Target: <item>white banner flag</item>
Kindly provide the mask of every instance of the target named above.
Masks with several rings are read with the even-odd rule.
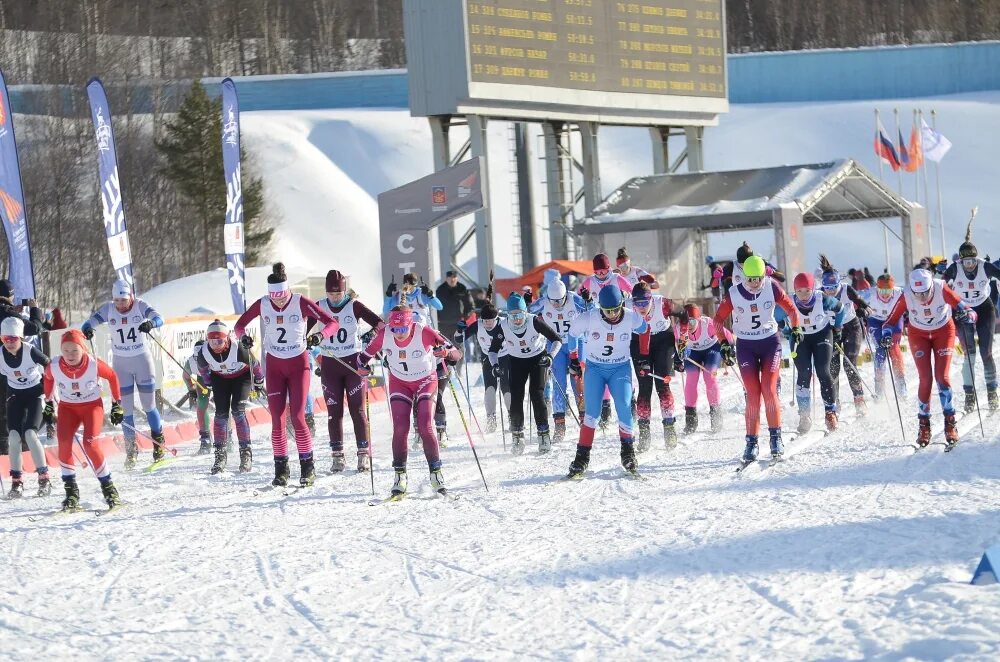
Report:
[[[932,128],[923,120],[921,120],[921,138],[924,155],[928,159],[935,162],[940,162],[952,146],[951,142],[939,132]]]

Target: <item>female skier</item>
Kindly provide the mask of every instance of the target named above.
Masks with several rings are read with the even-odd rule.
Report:
[[[413,409],[417,410],[417,425],[430,473],[430,481],[435,493],[447,494],[441,467],[439,444],[434,430],[433,419],[437,389],[437,360],[448,358],[454,361],[461,360],[461,353],[431,327],[413,321],[413,310],[406,305],[404,296],[403,303],[389,312],[387,325],[376,332],[374,338],[357,357],[359,373],[368,374],[367,364],[380,350],[385,355],[390,374],[389,385],[390,407],[394,429],[392,443],[395,478],[390,497],[395,500],[403,498],[409,489],[406,470],[408,450],[407,443]]]
[[[721,346],[717,337],[715,324],[712,318],[703,315],[701,309],[697,304],[692,303],[685,306],[686,321],[678,345],[683,353],[685,369],[685,435],[697,431],[698,423],[697,410],[698,388],[699,379],[704,379],[706,394],[708,400],[711,431],[716,434],[722,430],[722,412],[720,404],[720,394],[717,379],[717,372],[722,362]],[[723,328],[723,334],[728,342],[732,342],[732,336],[728,329]]]
[[[248,348],[232,340],[227,326],[221,320],[214,320],[207,328],[207,341],[202,345],[197,360],[201,384],[210,388],[215,406],[215,415],[213,423],[214,461],[211,471],[213,475],[225,470],[228,457],[229,423],[230,413],[234,421],[239,447],[240,462],[239,471],[244,474],[252,470],[252,457],[250,427],[246,414],[246,404],[253,396],[251,391],[263,392],[264,377],[260,367],[252,358]]]
[[[909,274],[907,287],[890,314],[881,332],[882,347],[892,346],[895,327],[906,313],[909,319],[908,335],[911,353],[918,371],[918,447],[926,447],[930,442],[930,400],[932,381],[936,382],[944,416],[944,432],[947,445],[952,446],[959,441],[949,373],[954,348],[956,329],[955,322],[975,325],[978,316],[975,310],[967,307],[958,294],[943,282],[936,281],[929,270],[917,269]]]
[[[331,472],[342,472],[346,466],[343,439],[343,423],[345,404],[353,423],[357,452],[357,471],[364,472],[369,470],[369,456],[368,421],[365,406],[369,381],[352,370],[362,346],[362,321],[376,331],[384,325],[382,319],[355,297],[348,285],[348,278],[338,270],[330,270],[326,277],[326,297],[318,302],[319,307],[328,312],[338,323],[340,329],[320,344],[319,372],[321,377],[324,398],[328,409],[328,428],[332,459]]]
[[[746,430],[746,446],[742,459],[744,465],[754,462],[758,454],[760,402],[763,397],[770,438],[770,452],[773,460],[779,460],[784,451],[781,435],[781,409],[777,391],[781,349],[775,313],[776,306],[780,306],[788,315],[793,343],[797,345],[803,338],[799,315],[793,302],[780,286],[768,276],[765,261],[758,256],[750,255],[742,265],[742,282],[730,288],[714,318],[716,335],[721,345],[723,360],[728,366],[738,362],[747,401],[745,414]],[[725,337],[723,323],[731,314],[733,318],[733,334],[738,341],[735,346]]]
[[[880,342],[882,331],[889,316],[903,292],[902,288],[896,286],[893,277],[887,273],[883,273],[877,278],[876,287],[861,291],[869,306],[869,312],[866,322],[866,332],[868,337],[874,339],[874,371],[875,375],[874,390],[876,397],[881,397],[885,390],[885,375],[887,358],[891,363],[892,375],[899,397],[906,396],[906,386],[900,341],[902,336],[904,322],[902,318],[893,326],[892,343],[887,349]]]
[[[74,437],[83,426],[82,449],[100,482],[104,499],[111,510],[121,504],[120,499],[96,438],[101,432],[104,416],[99,379],[105,379],[109,385],[112,401],[109,417],[113,425],[120,425],[126,417],[121,402],[122,394],[116,373],[108,364],[86,353],[84,335],[80,330],[71,329],[61,337],[61,357],[47,366],[43,380],[44,396],[46,400],[43,416],[47,424],[53,422],[56,410],[53,398],[57,392],[59,403],[57,424],[58,454],[66,496],[62,503],[63,511],[78,511],[80,495],[75,473],[73,450]]]
[[[659,283],[653,275],[646,271],[638,267],[632,266],[630,257],[625,247],[618,249],[616,260],[616,272],[627,280],[633,289],[640,281],[648,284],[651,290],[659,289]]]
[[[651,395],[654,385],[658,396],[665,446],[669,451],[677,445],[674,409],[674,399],[670,386],[670,382],[678,365],[675,334],[671,321],[672,304],[668,298],[652,294],[649,286],[645,281],[637,283],[632,290],[633,309],[647,322],[648,327],[644,333],[633,335],[630,345],[630,351],[638,381],[637,413],[638,417],[638,439],[635,450],[641,453],[649,448],[651,439],[650,423],[651,411]]]
[[[506,347],[501,347],[498,356],[499,375],[490,364],[489,352],[491,345],[499,333],[499,311],[489,299],[481,308],[475,321],[470,326],[464,321],[459,322],[455,337],[456,345],[462,347],[466,337],[470,335],[475,336],[480,348],[487,417],[487,432],[492,433],[497,430],[497,417],[496,412],[498,389],[502,398],[501,407],[510,407],[509,358]],[[488,300],[492,295],[492,291],[488,289]]]
[[[7,498],[20,498],[23,494],[22,461],[22,439],[27,445],[37,472],[38,482],[38,496],[47,496],[52,490],[43,447],[38,435],[38,429],[42,421],[42,375],[50,360],[38,348],[24,342],[24,322],[18,317],[5,317],[0,324],[0,338],[3,344],[0,372],[7,380],[6,422],[8,431],[11,485]]]
[[[289,475],[287,439],[284,423],[287,403],[294,430],[300,465],[300,486],[310,486],[316,480],[311,436],[305,420],[305,400],[309,397],[308,388],[310,374],[308,349],[318,345],[338,331],[339,325],[329,314],[308,298],[290,292],[284,265],[276,262],[268,279],[268,296],[258,299],[240,317],[235,326],[234,333],[248,350],[253,344],[252,336],[246,335],[246,327],[256,317],[261,317],[264,352],[264,369],[268,400],[268,407],[272,420],[271,440],[274,454],[275,474],[272,485],[283,486],[288,485]],[[307,330],[311,324],[309,317],[322,322],[323,328],[307,337]]]

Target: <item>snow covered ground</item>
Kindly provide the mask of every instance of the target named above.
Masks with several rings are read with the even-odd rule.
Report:
[[[731,374],[722,378],[727,429],[721,434],[698,433],[668,454],[654,428],[654,449],[640,457],[646,482],[625,479],[619,467],[617,441],[599,434],[590,473],[582,483],[559,482],[573,455],[575,431],[548,456],[505,454],[499,434],[476,442],[491,492],[484,490],[451,398],[448,402],[451,442],[443,452],[446,479],[460,499],[450,503],[431,496],[421,455],[410,456],[411,497],[402,503],[372,507],[368,475],[322,475],[314,488],[285,498],[275,491],[253,494],[272,477],[267,429],[254,429],[255,471],[209,477],[210,459],[185,447],[182,459],[154,474],[122,472],[120,456],[112,462],[116,482],[129,507],[118,514],[28,518],[56,509],[60,496],[3,503],[0,521],[0,648],[28,658],[343,659],[995,659],[1000,655],[1000,586],[974,587],[967,583],[985,547],[1000,542],[999,414],[986,418],[987,440],[981,438],[975,415],[961,419],[962,444],[946,456],[938,444],[916,454],[909,445],[915,433],[913,398],[902,404],[908,437],[902,442],[893,405],[874,405],[867,419],[857,421],[848,405],[842,432],[792,441],[788,463],[766,470],[754,465],[738,478],[733,467],[743,444],[739,386]],[[388,415],[384,403],[372,403],[377,493],[384,496],[391,485]],[[82,500],[94,508],[101,504],[96,478],[81,475]],[[318,456],[327,467],[325,419],[319,420]],[[795,426],[787,405],[791,375],[785,370],[786,427]],[[484,420],[480,387],[473,392],[478,418]],[[870,363],[861,370],[871,384]]]

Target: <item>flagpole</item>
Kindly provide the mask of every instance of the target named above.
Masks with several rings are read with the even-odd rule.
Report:
[[[918,114],[920,120],[921,132],[921,155],[922,153],[921,166],[924,194],[925,208],[930,208],[929,188],[927,174],[927,167],[926,158],[923,158],[924,152],[924,144],[922,128],[923,124],[923,112],[921,109]],[[932,236],[928,236],[929,243],[932,243]],[[942,254],[944,254],[944,246],[942,245]],[[933,255],[933,249],[931,251]]]
[[[917,172],[914,172],[914,186],[915,196],[914,201],[919,203],[920,196],[919,193],[919,176]],[[911,129],[911,133],[910,138],[912,143],[914,129],[917,125],[917,110],[914,108],[912,112]],[[910,154],[910,159],[914,158],[913,154]],[[917,168],[919,169],[920,163],[918,162]],[[908,144],[908,151],[910,146],[913,146]],[[921,162],[922,160],[922,153],[921,155]]]
[[[942,255],[946,255],[943,207],[940,182],[940,164],[936,160],[935,165],[935,175],[937,194],[938,217],[941,243],[942,247]],[[936,131],[936,110],[931,109],[932,125],[932,129]]]
[[[883,230],[883,237],[885,257],[885,264],[884,268],[885,272],[891,272],[890,263],[889,238],[888,230],[884,218],[881,222]],[[874,111],[875,117],[875,139],[877,143],[880,139],[879,131],[880,119],[880,114],[877,107]],[[878,159],[879,167],[879,174],[880,182],[884,183],[884,161],[881,155]]]
[[[898,188],[900,195],[905,197],[903,186],[902,171],[903,171],[902,162],[902,158],[900,158],[901,164],[900,168],[897,170],[898,180]],[[894,116],[897,140],[897,142],[901,134],[899,120],[899,113],[898,108],[894,108],[893,111]],[[904,144],[899,146],[903,149],[907,148]]]

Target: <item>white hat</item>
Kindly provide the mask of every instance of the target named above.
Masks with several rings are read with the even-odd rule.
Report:
[[[912,292],[917,293],[923,293],[929,291],[933,284],[933,277],[930,271],[923,269],[914,269],[909,275],[909,286]]]
[[[112,298],[119,299],[130,298],[132,295],[132,288],[124,279],[117,279],[112,287]]]
[[[566,297],[567,293],[566,286],[558,277],[547,285],[546,293],[548,298],[555,301],[560,301]]]
[[[12,316],[4,318],[0,325],[0,336],[15,336],[23,338],[24,334],[24,323],[19,317]]]

